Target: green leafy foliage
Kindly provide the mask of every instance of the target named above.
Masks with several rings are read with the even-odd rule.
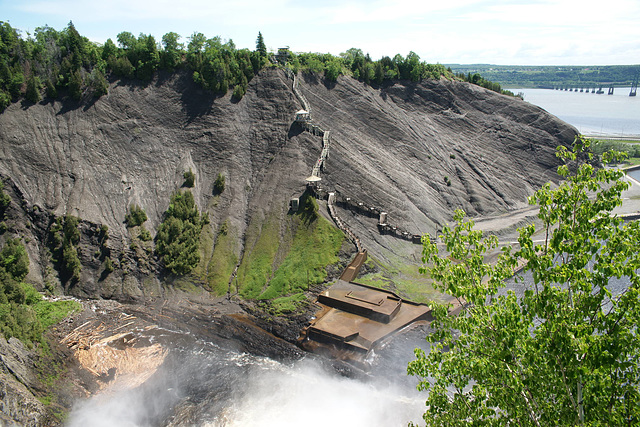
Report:
[[[557,155],[569,162],[557,170],[566,180],[555,190],[548,183],[530,198],[530,203],[538,205],[544,243],[534,244],[535,225],[519,229],[518,250],[506,246],[495,264],[485,264],[485,255],[498,247],[496,236],[484,237],[460,211],[455,212],[456,227],[443,229],[442,239],[446,246],[446,254],[427,238],[423,239],[424,271],[432,276],[439,289],[455,297],[464,308],[459,316],[448,315],[446,306],[434,306],[434,333],[427,338],[431,345],[429,352],[416,349],[416,361],[409,362],[408,372],[421,378],[419,388],[429,392],[424,420],[429,425],[443,426],[468,425],[634,425],[640,422],[640,374],[638,368],[640,353],[637,326],[640,319],[640,256],[636,248],[640,237],[639,221],[624,222],[610,212],[621,203],[621,192],[628,187],[619,170],[604,168],[596,169],[589,163],[580,163],[571,174],[568,164],[576,161],[578,154],[591,159],[590,141],[578,138],[572,152],[561,146]],[[505,289],[505,280],[511,276],[517,265],[525,266],[515,279],[520,282],[525,273],[534,279],[521,296]],[[629,286],[621,292],[613,294],[609,279],[627,277]],[[610,153],[604,156],[605,161],[617,158],[620,154]]]
[[[478,73],[474,73],[473,75],[470,73],[466,75],[463,73],[459,73],[455,76],[459,79],[485,88],[495,92],[511,96],[516,96],[510,91],[502,89],[501,84],[488,80],[483,77]]]
[[[146,212],[142,208],[135,204],[130,206],[129,211],[125,216],[125,222],[127,225],[127,227],[133,227],[140,226],[148,220]]]
[[[156,238],[156,251],[162,258],[166,267],[174,273],[182,275],[187,274],[198,265],[200,258],[199,249],[199,238],[204,222],[195,204],[193,194],[188,191],[179,191],[172,195],[169,207],[165,213],[163,222],[159,226]]]
[[[628,141],[612,140],[602,140],[600,141],[594,141],[591,148],[594,153],[600,156],[612,150],[620,152],[626,153],[628,158],[640,158],[640,143],[633,143]]]
[[[225,188],[225,176],[220,173],[219,172],[214,183],[214,192],[215,194],[219,194],[223,192]]]
[[[193,71],[193,79],[205,88],[220,94],[226,94],[230,87],[243,86],[236,94],[236,98],[241,98],[245,91],[248,83],[264,64],[259,52],[252,52],[247,49],[237,50],[232,40],[223,44],[219,36],[207,40],[202,33],[194,33],[187,48],[186,61],[188,65]]]
[[[344,239],[343,234],[317,213],[318,207],[312,197],[307,194],[301,200],[300,210],[293,216],[291,226],[292,238],[290,242],[280,242],[280,226],[273,218],[269,218],[260,226],[254,223],[250,224],[249,234],[256,235],[257,240],[246,251],[238,272],[239,292],[243,298],[270,299],[308,290],[309,286],[323,283],[327,277],[326,266],[338,262],[337,254]],[[284,259],[277,263],[275,261],[279,251],[283,252]]]
[[[7,23],[0,21],[0,113],[9,105],[24,96],[32,102],[39,102],[43,85],[46,89],[46,97],[53,98],[68,95],[71,99],[80,100],[87,94],[99,97],[109,92],[109,79],[114,77],[140,80],[148,83],[159,69],[171,71],[187,67],[196,83],[217,94],[223,95],[232,90],[234,99],[239,100],[243,98],[253,77],[269,63],[267,49],[261,33],[257,37],[255,50],[238,49],[231,39],[225,42],[219,37],[208,38],[200,32],[192,33],[186,46],[180,42],[181,35],[173,32],[166,33],[159,44],[152,35],[141,34],[137,36],[125,30],[116,36],[117,44],[110,38],[101,46],[80,35],[71,21],[61,32],[47,26],[37,28],[25,38]],[[424,63],[413,51],[405,58],[399,55],[374,61],[359,49],[352,48],[338,57],[328,54],[304,53],[290,53],[288,64],[294,71],[305,70],[323,73],[328,81],[336,81],[340,74],[351,75],[367,83],[379,84],[397,79],[418,81],[425,78],[450,78],[453,74],[441,65]]]
[[[149,231],[143,226],[140,227],[139,237],[143,242],[147,242],[152,240],[152,237]]]
[[[21,281],[25,278],[28,273],[29,265],[29,259],[25,249],[20,239],[9,239],[3,248],[0,252],[0,266],[16,280]]]
[[[184,187],[192,188],[195,184],[195,180],[196,176],[195,175],[191,169],[188,170],[183,173],[183,177],[185,180],[183,184]]]
[[[64,280],[79,280],[82,266],[78,254],[77,246],[80,240],[80,232],[78,229],[78,218],[70,215],[63,217],[58,217],[50,229],[50,242],[53,259],[59,266]]]
[[[32,74],[27,81],[27,86],[25,98],[30,102],[34,104],[38,102],[42,99],[41,92],[41,83],[39,77]]]
[[[4,184],[1,180],[0,183],[0,214],[3,214],[6,209],[10,204],[11,202],[11,197],[7,194],[4,191]]]
[[[22,282],[28,273],[28,258],[24,247],[19,239],[12,239],[7,242],[0,253],[0,333],[6,338],[15,337],[30,345],[35,342],[42,342],[43,338],[42,334],[47,328],[61,320],[71,312],[80,309],[79,303],[72,301],[58,301],[54,302],[46,301],[32,286]]]

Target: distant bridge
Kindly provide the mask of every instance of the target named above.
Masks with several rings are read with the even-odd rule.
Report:
[[[599,85],[566,85],[554,86],[553,89],[558,90],[577,92],[591,93],[600,94],[604,94],[605,92],[609,95],[613,95],[616,88],[629,87],[629,85],[619,84],[603,84]],[[638,80],[636,79],[632,84],[630,89],[629,96],[636,96],[637,92]]]
[[[620,88],[623,87],[629,87],[629,83],[623,83],[609,82],[607,83],[603,82],[598,84],[592,83],[586,83],[582,84],[578,83],[563,84],[553,85],[552,88],[556,90],[560,90],[578,92],[602,94],[605,93],[604,88],[608,88],[607,93],[609,95],[613,95],[616,87]],[[636,96],[638,84],[640,77],[640,70],[636,75],[630,86],[631,86],[629,96]]]

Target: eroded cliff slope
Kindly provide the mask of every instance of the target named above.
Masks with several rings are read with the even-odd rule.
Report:
[[[245,96],[239,102],[229,97],[216,98],[198,88],[185,73],[160,76],[146,86],[117,81],[111,84],[108,95],[82,103],[42,102],[36,105],[11,105],[0,117],[0,172],[29,225],[17,231],[34,237],[27,243],[32,263],[30,281],[42,284],[53,276],[42,239],[46,238],[53,217],[69,214],[81,218],[82,277],[76,288],[64,291],[91,297],[139,298],[161,294],[158,263],[151,257],[147,263],[139,263],[123,218],[132,204],[143,207],[149,218],[146,226],[154,236],[172,193],[183,185],[183,173],[191,169],[196,175],[194,195],[200,209],[209,212],[212,237],[225,225],[236,238],[231,250],[240,261],[247,248],[256,242],[255,234],[267,221],[285,222],[291,197],[300,197],[321,149],[322,139],[293,124],[295,112],[302,107],[292,90],[292,82],[281,69],[267,68],[252,80]],[[536,106],[465,83],[449,81],[400,82],[378,89],[344,76],[332,84],[313,74],[300,76],[300,89],[310,104],[313,121],[331,132],[332,146],[319,185],[388,213],[389,220],[414,233],[434,233],[460,207],[472,215],[494,214],[523,206],[534,189],[556,177],[555,147],[572,142],[576,130]],[[98,255],[100,224],[109,227],[109,251],[125,271],[105,276],[103,261]],[[346,217],[367,245],[383,250],[391,240],[377,238],[374,221]],[[225,175],[225,190],[217,195],[213,185],[218,174]]]

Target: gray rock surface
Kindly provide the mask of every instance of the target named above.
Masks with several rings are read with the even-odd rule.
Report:
[[[23,236],[31,262],[28,282],[83,297],[143,301],[164,308],[163,298],[181,300],[181,293],[162,286],[168,279],[153,256],[141,261],[140,252],[131,248],[131,236],[123,221],[129,206],[137,203],[150,217],[145,226],[154,236],[172,193],[183,185],[183,173],[190,169],[197,175],[193,192],[200,209],[209,213],[214,234],[225,221],[238,234],[237,255],[253,241],[249,224],[263,224],[266,218],[285,221],[290,198],[300,196],[322,148],[322,138],[303,131],[292,119],[301,106],[284,71],[268,68],[253,79],[244,98],[237,102],[228,97],[215,98],[192,83],[188,74],[160,75],[148,86],[113,82],[106,96],[84,103],[52,101],[26,107],[13,103],[0,117],[0,177],[13,201],[6,212],[9,231],[0,236],[0,243],[14,235]],[[299,88],[310,104],[313,121],[331,133],[331,147],[319,186],[388,213],[388,221],[416,234],[432,233],[451,219],[454,208],[461,208],[489,225],[509,211],[527,217],[526,198],[544,182],[557,180],[555,147],[572,142],[576,130],[533,105],[465,83],[445,81],[400,82],[377,89],[342,75],[336,83],[328,83],[314,75],[303,75]],[[44,392],[35,375],[34,355],[19,342],[0,338],[0,425],[42,425],[45,409],[35,396]],[[83,266],[81,279],[75,286],[59,281],[46,244],[54,218],[69,214],[80,217],[79,256]],[[340,215],[374,257],[386,261],[410,262],[419,260],[420,246],[377,232],[377,219],[340,209]],[[99,229],[102,224],[109,226],[108,252],[119,270],[105,276]],[[218,328],[230,336],[248,336],[246,324],[229,316]],[[217,195],[213,184],[219,172],[226,177],[226,191]],[[80,379],[74,393],[90,388]]]
[[[11,337],[8,341],[0,335],[0,425],[36,426],[41,425],[44,412],[44,405],[33,395],[33,388],[38,386],[38,381],[35,375],[33,355],[19,340]]]
[[[31,221],[41,223],[40,239],[46,235],[47,220],[70,213],[83,219],[82,289],[64,290],[82,296],[138,299],[160,292],[154,263],[131,270],[129,277],[110,276],[100,281],[101,265],[94,257],[98,224],[108,224],[110,253],[131,258],[128,233],[123,221],[129,205],[136,204],[144,208],[150,220],[145,224],[153,236],[172,195],[183,184],[183,172],[190,169],[196,174],[195,196],[200,209],[209,211],[214,231],[225,221],[239,233],[237,252],[241,255],[248,224],[268,216],[284,219],[290,197],[299,196],[321,150],[322,138],[303,131],[293,123],[294,113],[301,107],[283,70],[266,69],[253,79],[244,98],[237,103],[228,96],[217,99],[196,87],[186,73],[160,76],[147,86],[117,82],[111,85],[109,94],[86,104],[52,101],[24,108],[14,103],[0,117],[0,175],[11,180]],[[544,182],[556,179],[555,147],[572,142],[577,130],[533,105],[465,83],[448,81],[400,82],[378,89],[342,75],[335,84],[309,73],[300,79],[300,89],[310,103],[314,122],[331,131],[332,145],[320,185],[389,213],[389,221],[417,234],[432,233],[451,219],[454,208],[462,208],[471,215],[492,215],[524,207],[527,197]],[[345,218],[371,251],[403,252],[394,238],[378,235],[373,218]],[[213,184],[219,172],[226,176],[226,191],[214,198]],[[36,277],[47,278],[46,261],[32,261],[41,268]],[[43,251],[33,247],[30,255],[44,257]]]

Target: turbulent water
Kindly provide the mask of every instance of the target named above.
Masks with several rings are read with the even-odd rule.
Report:
[[[289,364],[221,348],[211,343],[197,342],[185,347],[173,349],[164,365],[146,384],[133,390],[107,392],[75,405],[67,425],[74,427],[90,425],[100,427],[115,426],[190,425],[218,427],[227,426],[315,426],[342,425],[376,427],[406,426],[409,421],[419,422],[424,409],[425,396],[414,389],[418,379],[406,376],[406,365],[413,357],[413,348],[425,346],[426,327],[417,327],[400,334],[369,357],[370,371],[356,379],[338,374],[329,361],[310,356]]]

